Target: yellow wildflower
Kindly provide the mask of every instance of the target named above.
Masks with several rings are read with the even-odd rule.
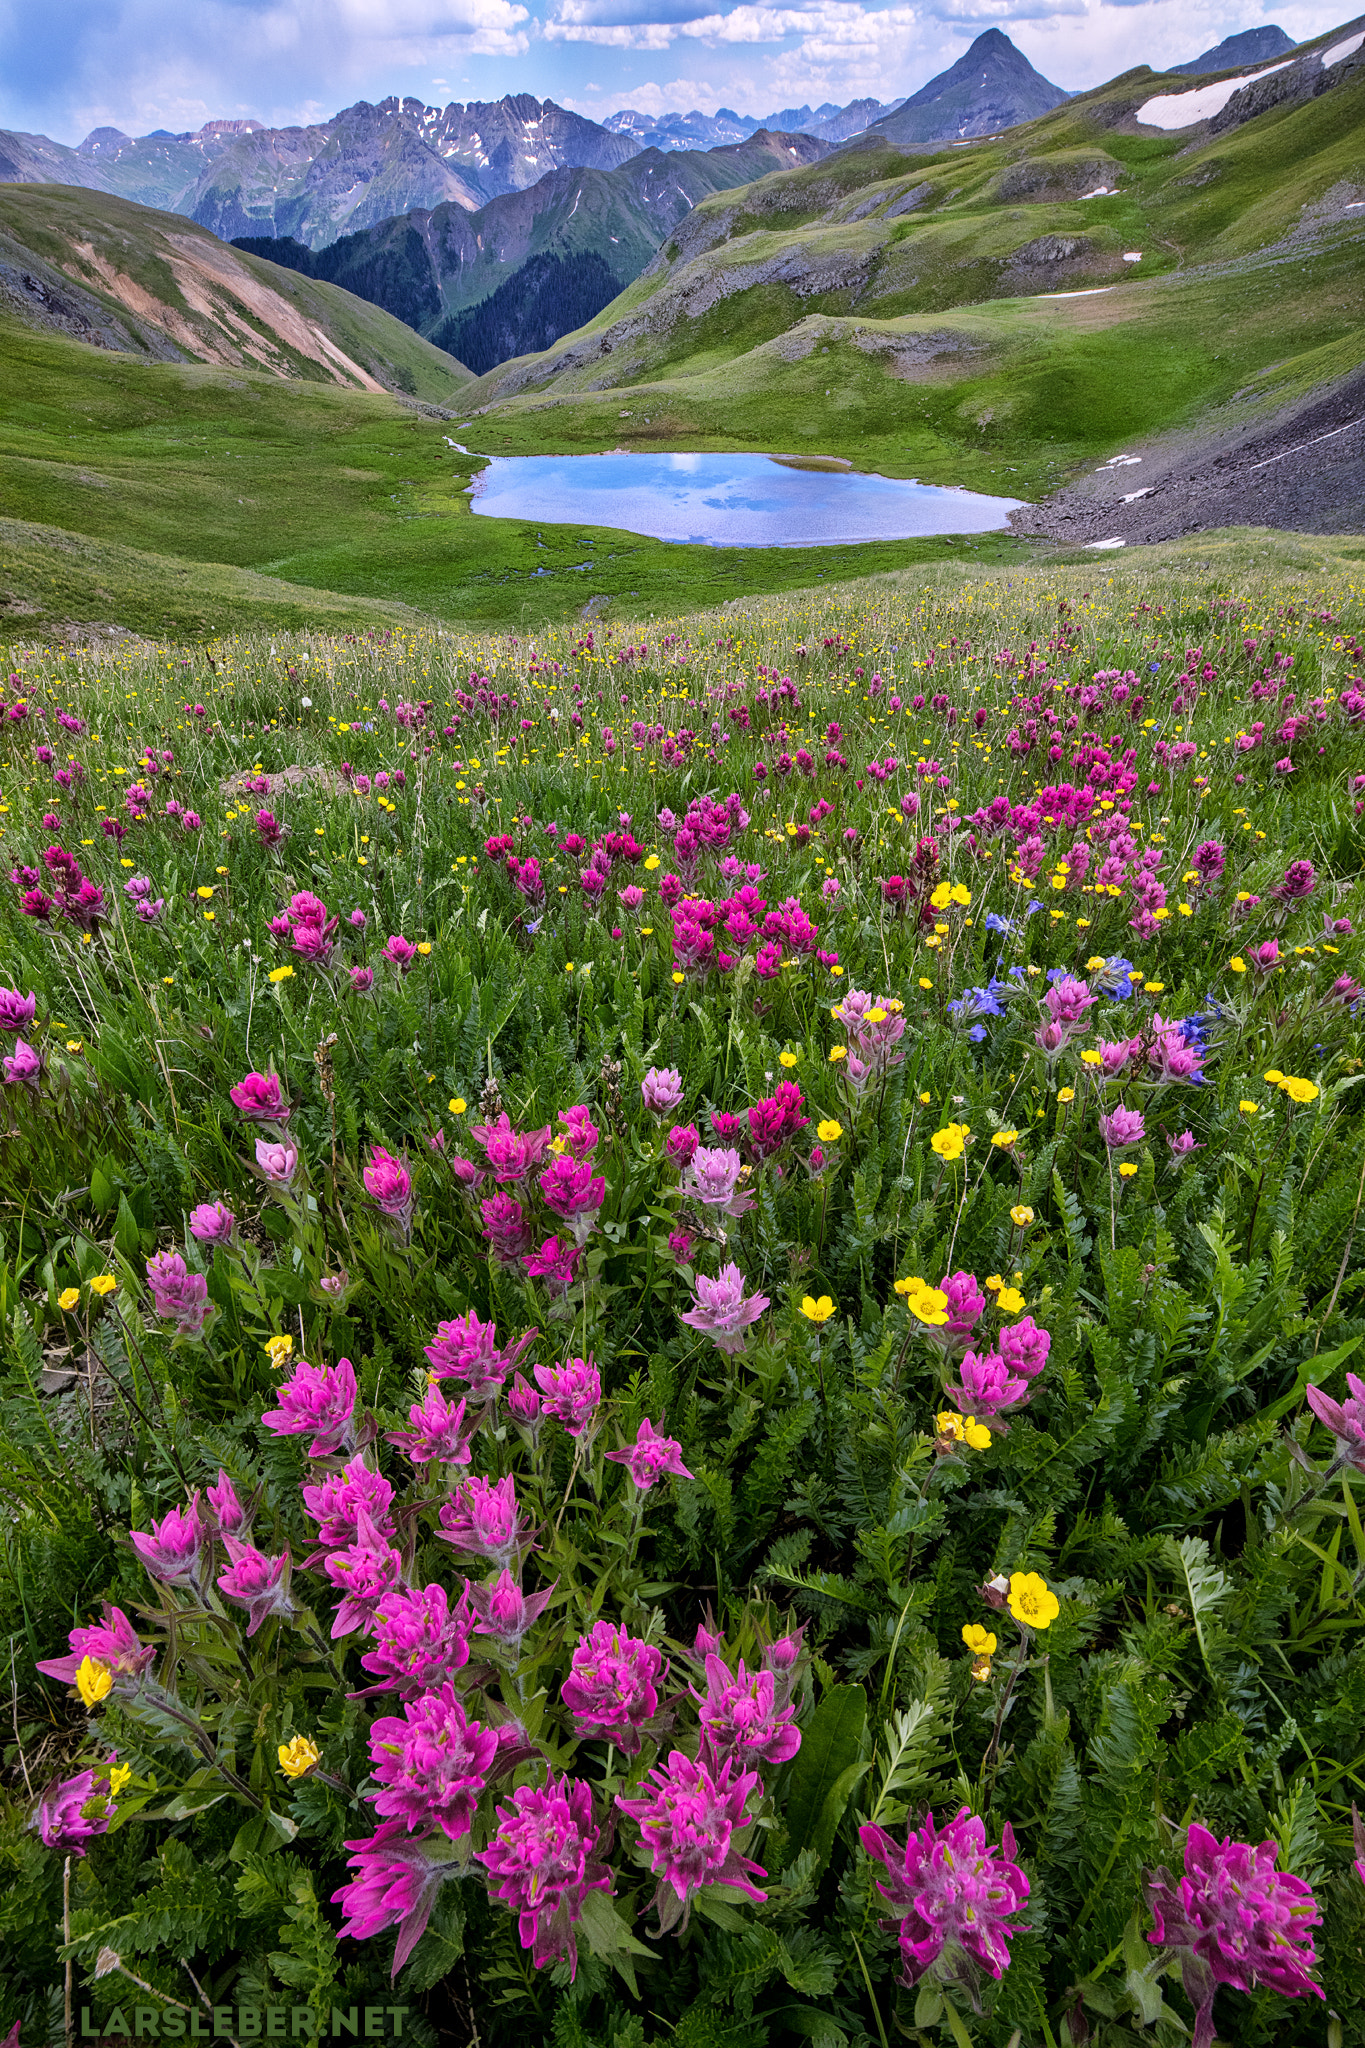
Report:
[[[268,980],[273,984],[278,984],[289,978],[294,978],[295,970],[292,965],[284,964],[269,971]]]
[[[993,1146],[1003,1150],[1008,1150],[1016,1143],[1020,1134],[1017,1129],[1011,1128],[995,1132],[992,1136],[991,1142]]]
[[[1006,1286],[999,1289],[996,1294],[996,1307],[999,1312],[1011,1315],[1021,1313],[1025,1306],[1024,1296],[1015,1288]]]
[[[110,1799],[116,1799],[132,1776],[132,1768],[126,1765],[110,1764],[108,1776],[108,1791]]]
[[[847,1058],[847,1048],[842,1045],[836,1045],[830,1049],[828,1058],[831,1063],[837,1063]]]
[[[283,1369],[292,1354],[293,1346],[292,1336],[286,1334],[275,1334],[265,1341],[264,1348],[268,1355],[272,1369],[277,1371]]]
[[[1230,970],[1238,974],[1246,973],[1246,965],[1244,960],[1239,956],[1233,956],[1229,962]]]
[[[1119,1166],[1118,1171],[1122,1179],[1130,1179],[1137,1175],[1138,1166],[1131,1162],[1125,1162]]]
[[[104,1273],[93,1277],[89,1283],[92,1292],[102,1297],[106,1297],[114,1292],[118,1285],[117,1277],[112,1274]]]
[[[1010,1211],[1011,1219],[1015,1225],[1021,1228],[1027,1227],[1034,1221],[1035,1213],[1031,1206],[1024,1204],[1017,1204],[1012,1206]]]
[[[104,1664],[86,1655],[77,1670],[75,1682],[78,1693],[87,1710],[91,1709],[108,1695],[112,1688],[113,1679],[110,1669]]]
[[[998,1646],[996,1635],[979,1624],[965,1624],[962,1629],[962,1639],[974,1656],[993,1656]]]
[[[1282,1091],[1288,1095],[1292,1101],[1301,1104],[1313,1103],[1319,1093],[1317,1086],[1305,1078],[1286,1076],[1280,1084]]]
[[[1020,1625],[1041,1631],[1047,1629],[1058,1616],[1061,1604],[1037,1573],[1015,1573],[1009,1578],[1008,1605],[1013,1617]]]
[[[277,1753],[280,1767],[285,1776],[293,1780],[301,1779],[314,1769],[320,1761],[320,1750],[309,1738],[296,1734],[289,1743],[278,1745]]]
[[[58,1298],[58,1306],[65,1313],[70,1313],[78,1306],[80,1298],[80,1289],[73,1287],[69,1287],[62,1291]]]
[[[779,1056],[779,1063],[785,1068],[789,1069],[797,1065],[799,1054],[785,1049]]]
[[[842,1136],[842,1126],[836,1121],[832,1119],[824,1119],[817,1126],[817,1136],[822,1144],[833,1144],[838,1142]]]
[[[951,1162],[960,1158],[964,1152],[966,1139],[970,1134],[970,1128],[964,1125],[951,1123],[931,1137],[930,1143],[932,1151],[945,1162]]]
[[[1063,1104],[1068,1104],[1075,1100],[1075,1090],[1068,1086],[1057,1090],[1057,1100]]]
[[[467,1104],[463,1097],[452,1097],[448,1104],[448,1111],[453,1115],[461,1115],[466,1112]]]
[[[818,1326],[822,1325],[833,1317],[836,1312],[835,1305],[829,1296],[823,1295],[817,1299],[810,1296],[804,1297],[800,1305],[800,1312],[809,1321]]]
[[[1240,1111],[1245,1114],[1252,1115],[1258,1113],[1258,1103],[1248,1099],[1241,1099],[1238,1106]]]

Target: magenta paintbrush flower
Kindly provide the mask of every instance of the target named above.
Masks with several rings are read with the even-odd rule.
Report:
[[[466,1427],[466,1401],[447,1401],[434,1380],[428,1383],[422,1402],[411,1406],[409,1412],[410,1430],[388,1433],[387,1441],[404,1452],[415,1465],[437,1462],[467,1466],[471,1459],[469,1439],[474,1427],[473,1421]]]
[[[35,1091],[40,1087],[43,1070],[43,1062],[40,1054],[22,1038],[17,1037],[11,1054],[5,1055],[0,1063],[0,1071],[6,1084],[27,1086]]]
[[[525,1595],[508,1570],[504,1569],[495,1580],[479,1584],[466,1582],[465,1593],[472,1614],[477,1617],[475,1633],[493,1637],[514,1659],[517,1655],[524,1634],[548,1605],[555,1589],[553,1585],[532,1595]]]
[[[394,1222],[405,1235],[410,1231],[415,1201],[411,1174],[404,1163],[380,1147],[372,1147],[362,1178],[367,1193],[381,1211]]]
[[[478,1476],[464,1479],[441,1508],[439,1537],[464,1553],[486,1557],[501,1569],[530,1544],[531,1529],[520,1513],[513,1477],[510,1473],[497,1483]]]
[[[616,1798],[619,1809],[636,1820],[659,1882],[654,1901],[662,1932],[687,1924],[692,1899],[701,1888],[715,1884],[736,1888],[758,1903],[767,1897],[750,1880],[767,1876],[765,1870],[739,1853],[733,1838],[752,1818],[746,1811],[747,1799],[760,1783],[756,1772],[735,1773],[729,1762],[715,1772],[675,1749],[664,1766],[650,1770],[636,1799]]]
[[[1353,1373],[1347,1373],[1348,1393],[1344,1403],[1338,1403],[1322,1389],[1310,1384],[1306,1390],[1306,1398],[1313,1412],[1339,1441],[1333,1469],[1349,1466],[1365,1473],[1365,1381]]]
[[[376,1811],[386,1818],[401,1820],[410,1833],[437,1827],[452,1841],[468,1835],[480,1794],[491,1772],[499,1745],[495,1733],[469,1718],[449,1681],[436,1690],[404,1706],[403,1717],[381,1717],[374,1722],[369,1736],[374,1775],[381,1788],[374,1800]]]
[[[529,1278],[542,1280],[552,1300],[562,1300],[568,1293],[574,1282],[576,1264],[581,1252],[577,1246],[563,1246],[556,1237],[547,1237],[537,1249],[524,1255],[521,1261]]]
[[[205,1275],[189,1272],[182,1254],[172,1251],[155,1254],[146,1264],[146,1276],[152,1295],[154,1312],[162,1321],[175,1321],[178,1334],[195,1338],[202,1336],[206,1320],[211,1312]]]
[[[191,1234],[199,1243],[226,1244],[231,1242],[235,1231],[236,1219],[234,1214],[220,1198],[210,1203],[198,1205],[190,1212],[189,1225]]]
[[[65,1780],[54,1780],[42,1794],[30,1825],[35,1828],[46,1847],[81,1857],[86,1855],[86,1842],[106,1832],[116,1810],[109,1791],[110,1769],[118,1759],[115,1751],[106,1762]]]
[[[393,1486],[383,1474],[367,1465],[362,1455],[351,1460],[339,1475],[329,1476],[319,1484],[301,1486],[306,1512],[318,1524],[317,1541],[322,1548],[304,1561],[309,1565],[328,1550],[344,1548],[356,1540],[361,1513],[367,1516],[377,1534],[386,1540],[393,1535]]]
[[[635,1443],[606,1454],[607,1461],[624,1463],[635,1487],[642,1493],[648,1491],[667,1473],[687,1478],[694,1477],[681,1461],[681,1444],[657,1431],[648,1417],[641,1419]]]
[[[250,1524],[251,1514],[241,1501],[227,1472],[220,1468],[219,1478],[216,1484],[206,1489],[206,1499],[219,1533],[225,1536],[243,1537]]]
[[[1193,2048],[1209,2048],[1214,2039],[1213,2002],[1219,1983],[1247,1992],[1262,1984],[1288,1997],[1325,1996],[1309,1973],[1317,1960],[1310,1930],[1322,1922],[1311,1887],[1296,1876],[1276,1870],[1278,1843],[1269,1840],[1256,1847],[1226,1838],[1220,1843],[1197,1821],[1189,1826],[1184,1855],[1185,1872],[1178,1882],[1162,1867],[1147,1876],[1147,1897],[1156,1925],[1148,1940],[1179,1955],[1184,1987],[1196,2009]]]
[[[323,1560],[323,1572],[343,1596],[330,1631],[333,1639],[371,1627],[375,1613],[401,1579],[402,1559],[399,1552],[388,1545],[362,1510],[358,1516],[357,1539],[351,1547],[331,1552]]]
[[[542,1394],[542,1410],[544,1415],[559,1421],[571,1437],[577,1439],[594,1429],[601,1401],[601,1378],[594,1363],[580,1357],[568,1359],[562,1366],[535,1366],[534,1375]]]
[[[130,1531],[130,1541],[149,1574],[161,1583],[172,1586],[194,1586],[197,1582],[199,1561],[206,1533],[199,1509],[200,1494],[196,1491],[183,1509],[173,1509],[158,1523],[153,1523],[149,1532]]]
[[[960,1382],[946,1384],[945,1394],[962,1413],[1001,1426],[997,1419],[1008,1408],[1026,1404],[1029,1398],[1028,1381],[1012,1374],[1005,1360],[999,1353],[978,1354],[968,1349],[960,1365]]]
[[[432,1371],[440,1378],[454,1378],[464,1383],[470,1401],[483,1402],[493,1399],[538,1333],[533,1327],[507,1349],[498,1346],[496,1325],[483,1322],[473,1309],[462,1316],[439,1323],[433,1341],[424,1348]]]
[[[36,1014],[36,995],[32,993],[22,997],[18,991],[7,987],[0,987],[0,1030],[19,1035],[32,1025]]]
[[[510,1195],[498,1194],[481,1201],[480,1210],[484,1232],[499,1263],[508,1266],[517,1264],[530,1249],[533,1242],[532,1228],[522,1204]]]
[[[73,1684],[82,1663],[87,1657],[105,1666],[113,1673],[116,1686],[121,1678],[136,1681],[156,1660],[155,1646],[144,1645],[122,1610],[104,1601],[101,1622],[71,1630],[68,1636],[69,1654],[65,1657],[37,1662],[37,1670],[66,1684]]]
[[[627,1754],[636,1755],[641,1747],[640,1730],[658,1710],[657,1683],[666,1672],[665,1659],[657,1648],[617,1624],[601,1620],[577,1643],[571,1657],[571,1671],[562,1684],[562,1697],[578,1725],[579,1734],[605,1735]]]
[[[641,1096],[645,1108],[659,1118],[671,1115],[678,1109],[686,1096],[680,1073],[676,1068],[660,1069],[651,1067],[646,1073],[641,1086]]]
[[[291,1105],[285,1095],[278,1075],[274,1073],[264,1074],[252,1071],[230,1089],[230,1099],[248,1121],[266,1124],[285,1123],[291,1113]]]
[[[311,1457],[331,1456],[353,1447],[355,1434],[356,1379],[350,1360],[342,1357],[335,1367],[316,1367],[301,1359],[292,1379],[277,1388],[278,1407],[262,1414],[262,1423],[277,1434],[314,1434],[307,1451]]]
[[[361,1658],[362,1667],[383,1683],[379,1689],[398,1691],[404,1698],[414,1698],[442,1683],[450,1671],[462,1667],[468,1660],[469,1604],[463,1595],[452,1611],[445,1589],[437,1583],[421,1589],[394,1587],[377,1607],[371,1622],[371,1647]]]
[[[770,1298],[761,1294],[745,1295],[746,1279],[736,1263],[727,1263],[714,1280],[698,1272],[695,1281],[696,1300],[691,1310],[679,1312],[682,1322],[710,1337],[724,1354],[742,1354],[745,1349],[745,1332],[770,1306]]]
[[[682,1185],[684,1194],[706,1206],[719,1208],[728,1216],[739,1217],[752,1206],[754,1198],[749,1190],[740,1186],[742,1165],[738,1151],[729,1147],[698,1147],[693,1154],[683,1176]]]
[[[1119,1103],[1109,1114],[1101,1114],[1099,1121],[1100,1130],[1107,1146],[1112,1151],[1123,1149],[1142,1142],[1145,1137],[1145,1124],[1142,1114]]]
[[[484,1150],[495,1178],[501,1184],[514,1184],[526,1179],[544,1157],[549,1147],[551,1132],[549,1126],[522,1134],[515,1131],[507,1114],[503,1111],[494,1124],[472,1126],[470,1135]]]
[[[703,1742],[703,1758],[711,1770],[731,1759],[741,1767],[776,1766],[794,1757],[801,1745],[801,1734],[794,1724],[794,1708],[778,1700],[777,1680],[772,1669],[749,1673],[742,1658],[733,1674],[717,1654],[708,1654],[705,1661],[706,1695],[692,1694],[698,1702]]]
[[[418,957],[418,949],[415,943],[400,935],[394,934],[389,936],[381,952],[381,957],[397,968],[400,974],[405,974],[411,970]]]
[[[490,1873],[490,1892],[518,1915],[521,1945],[531,1951],[534,1966],[542,1969],[567,1955],[572,1982],[578,1955],[573,1931],[588,1891],[613,1889],[611,1868],[595,1854],[600,1832],[594,1821],[591,1790],[584,1781],[551,1775],[543,1789],[525,1785],[512,1792],[510,1805],[497,1808],[498,1829],[486,1849],[474,1852]]]
[[[997,1349],[1010,1373],[1030,1381],[1042,1374],[1050,1352],[1051,1340],[1049,1332],[1037,1326],[1031,1316],[1026,1315],[1013,1322],[1003,1324],[996,1337]]]
[[[255,1146],[256,1164],[263,1178],[278,1192],[287,1191],[292,1185],[298,1168],[299,1154],[297,1146],[290,1140],[286,1139],[276,1142],[258,1139]]]
[[[395,1978],[423,1933],[442,1885],[464,1867],[465,1857],[453,1853],[444,1834],[437,1832],[422,1840],[412,1841],[402,1820],[384,1822],[371,1838],[345,1842],[356,1877],[332,1895],[332,1902],[341,1905],[344,1936],[366,1940],[397,1926],[398,1934],[392,1971]]]
[[[290,1555],[288,1550],[276,1556],[268,1555],[225,1534],[224,1539],[231,1566],[217,1578],[218,1589],[229,1599],[245,1607],[249,1618],[247,1637],[253,1637],[271,1614],[288,1616],[295,1611],[289,1592]]]
[[[930,1812],[921,1828],[910,1831],[904,1847],[882,1828],[867,1823],[858,1832],[866,1853],[886,1865],[887,1881],[876,1888],[894,1907],[898,1918],[886,1924],[897,1928],[905,1983],[913,1986],[927,1971],[943,1982],[963,1981],[975,2000],[975,1985],[981,1969],[998,1979],[1010,1963],[1009,1939],[1025,1929],[1012,1918],[1029,1895],[1029,1882],[1014,1861],[1015,1843],[1011,1826],[1004,1825],[999,1853],[987,1847],[984,1823],[965,1806],[939,1831]]]
[[[539,1180],[541,1194],[551,1212],[568,1223],[577,1245],[582,1245],[592,1231],[605,1198],[605,1177],[593,1173],[591,1161],[575,1159],[569,1152],[555,1156]]]

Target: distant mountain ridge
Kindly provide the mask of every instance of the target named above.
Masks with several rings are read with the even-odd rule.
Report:
[[[868,134],[901,147],[930,147],[952,141],[986,136],[1041,116],[1066,102],[1072,96],[1043,78],[1006,35],[992,27],[978,37],[960,59],[913,94],[894,111],[869,124]]]
[[[642,272],[675,227],[703,200],[766,176],[814,163],[827,153],[826,146],[805,136],[771,135],[761,130],[747,141],[706,152],[641,151],[612,171],[557,169],[525,191],[503,194],[473,213],[450,201],[431,210],[415,209],[312,251],[294,238],[242,237],[234,245],[253,255],[343,287],[389,312],[462,360],[469,345],[487,370],[509,355],[544,347],[591,318]],[[478,322],[468,316],[487,305],[491,310]]]
[[[1242,66],[1270,62],[1298,47],[1280,26],[1268,24],[1230,36],[1195,59],[1168,67],[1171,72],[1187,75],[1197,75],[1229,70]]]
[[[829,102],[813,110],[809,105],[785,109],[759,118],[720,108],[713,117],[699,112],[652,117],[627,108],[608,116],[604,124],[610,131],[632,136],[641,146],[667,150],[714,147],[743,140],[760,130],[805,134],[834,145],[864,131],[872,122],[894,111],[902,101],[883,103],[867,97],[841,107]]]
[[[82,186],[188,216],[226,241],[245,235],[291,236],[314,248],[408,210],[453,202],[473,211],[503,193],[526,189],[558,167],[613,169],[640,151],[639,141],[524,93],[493,102],[432,108],[412,98],[362,102],[315,126],[270,129],[255,121],[216,121],[191,134],[130,138],[113,128],[96,129],[75,150],[42,136],[0,131],[0,183],[52,182]]]

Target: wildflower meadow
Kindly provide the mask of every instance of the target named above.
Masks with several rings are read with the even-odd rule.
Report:
[[[11,657],[0,703],[0,1606],[8,1663],[0,1805],[0,2028],[12,2043],[257,2036],[613,2048],[924,2043],[1030,2048],[1365,2043],[1365,1480],[1364,627],[1358,590],[1142,580],[1107,568],[739,605],[708,616],[482,638],[435,631]]]

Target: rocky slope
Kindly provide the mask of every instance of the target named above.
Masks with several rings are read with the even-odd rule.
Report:
[[[312,281],[232,249],[192,222],[112,197],[58,186],[0,186],[0,316],[112,352],[163,362],[198,362],[374,392],[391,391],[429,402],[453,401],[470,379],[464,367],[382,311],[324,282]]]

